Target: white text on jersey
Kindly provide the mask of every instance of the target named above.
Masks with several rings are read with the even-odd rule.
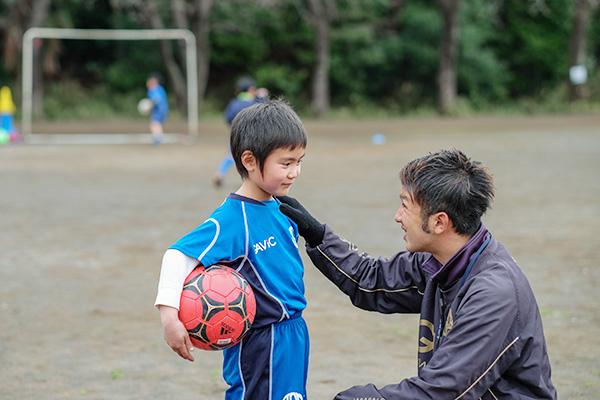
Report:
[[[253,245],[255,253],[256,254],[257,254],[262,251],[264,251],[268,249],[277,245],[277,243],[275,240],[274,236],[270,236],[269,238],[262,241],[263,242],[258,242]]]

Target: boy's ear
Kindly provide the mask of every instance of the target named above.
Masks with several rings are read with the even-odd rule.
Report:
[[[257,162],[256,158],[253,153],[249,150],[245,150],[242,154],[241,157],[241,161],[244,167],[248,172],[248,173],[252,172],[257,169]]]

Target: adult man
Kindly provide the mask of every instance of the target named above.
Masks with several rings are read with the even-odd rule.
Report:
[[[427,155],[408,163],[400,173],[402,188],[400,193],[401,205],[394,218],[405,232],[406,250],[388,258],[374,258],[361,252],[312,217],[300,203],[291,198],[282,198],[281,210],[298,224],[300,234],[306,239],[308,255],[319,270],[350,297],[353,304],[363,309],[385,313],[420,313],[418,361],[418,375],[378,389],[373,385],[355,386],[337,395],[338,400],[361,399],[556,399],[556,392],[553,386],[541,320],[535,298],[526,278],[506,249],[496,241],[481,222],[481,217],[490,205],[494,195],[493,180],[487,169],[458,150],[449,150]]]

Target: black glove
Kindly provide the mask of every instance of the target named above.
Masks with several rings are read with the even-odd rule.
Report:
[[[276,197],[281,203],[279,207],[281,212],[287,216],[298,225],[299,234],[302,236],[311,247],[315,247],[322,243],[325,231],[325,226],[318,221],[304,208],[300,202],[293,198],[288,196]]]
[[[361,399],[378,400],[386,400],[377,390],[373,384],[369,384],[364,386],[354,386],[351,388],[337,394],[334,400],[357,400]]]

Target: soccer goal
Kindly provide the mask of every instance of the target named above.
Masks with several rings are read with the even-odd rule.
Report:
[[[101,132],[89,134],[71,134],[65,135],[32,133],[33,105],[34,41],[38,39],[98,40],[120,40],[131,41],[140,40],[144,41],[153,40],[181,40],[185,42],[186,55],[185,59],[186,69],[187,103],[187,133],[180,132],[179,135],[166,135],[174,137],[195,137],[198,133],[197,65],[195,36],[191,31],[183,29],[150,29],[144,30],[106,29],[78,29],[44,28],[34,27],[26,31],[23,37],[22,68],[22,133],[25,141],[29,143],[51,142],[88,143],[131,143],[140,141],[140,134],[110,134]]]

